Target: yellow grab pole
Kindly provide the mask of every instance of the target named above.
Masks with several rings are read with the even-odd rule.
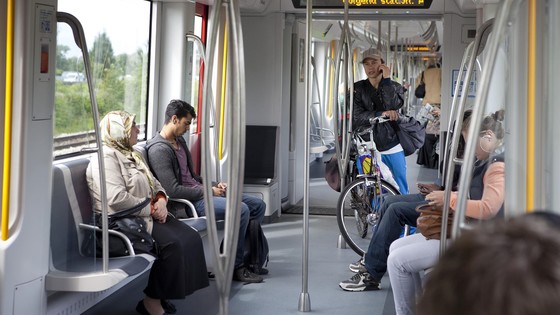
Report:
[[[536,0],[528,0],[528,68],[527,107],[527,168],[526,181],[527,185],[526,192],[526,212],[533,212],[535,204],[535,126],[535,90],[536,68]]]
[[[222,74],[221,83],[221,93],[220,112],[219,137],[218,154],[220,161],[223,157],[224,133],[225,121],[225,105],[227,81],[227,73],[228,51],[228,25],[226,22],[224,27],[223,54]]]
[[[7,3],[6,50],[6,63],[5,104],[4,142],[3,157],[2,201],[2,211],[1,234],[1,240],[4,241],[8,239],[9,217],[9,205],[11,165],[11,135],[12,120],[13,72],[13,31],[14,0],[8,0]]]

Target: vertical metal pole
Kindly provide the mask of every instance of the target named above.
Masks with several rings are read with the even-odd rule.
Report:
[[[335,142],[336,155],[338,158],[338,163],[341,181],[341,187],[346,186],[346,173],[348,169],[350,144],[349,133],[352,129],[352,120],[347,118],[352,111],[353,107],[353,97],[344,97],[342,105],[338,104],[338,90],[339,84],[342,84],[344,92],[349,91],[349,96],[353,95],[353,74],[352,67],[353,63],[349,64],[349,60],[351,60],[352,52],[348,19],[348,7],[346,4],[344,14],[344,23],[339,25],[342,29],[335,61],[335,76],[337,84],[333,88],[335,97],[334,101],[337,105],[335,115],[334,133],[342,140]],[[339,236],[338,248],[345,248],[345,241]]]
[[[486,56],[487,58],[484,64],[480,84],[481,88],[480,93],[477,94],[469,128],[469,135],[476,135],[481,122],[488,95],[490,82],[500,42],[504,35],[506,26],[513,8],[519,6],[520,0],[505,0],[502,4],[498,12],[494,25],[493,36],[489,42],[488,52]],[[452,237],[455,238],[460,235],[460,228],[463,224],[468,194],[468,188],[472,179],[470,175],[472,173],[474,161],[474,154],[478,141],[477,137],[470,136],[465,145],[465,157],[460,179],[459,186],[464,188],[459,190],[453,224]]]
[[[231,33],[231,51],[233,62],[229,63],[232,68],[231,91],[225,95],[232,99],[230,103],[232,109],[222,114],[227,115],[228,142],[230,142],[227,165],[230,186],[226,202],[225,232],[222,253],[220,253],[210,178],[212,173],[210,162],[202,164],[202,174],[204,186],[204,196],[210,241],[212,245],[216,264],[216,280],[219,296],[220,314],[225,315],[229,312],[229,297],[235,257],[234,253],[238,240],[240,220],[240,207],[243,182],[241,177],[236,175],[244,172],[245,128],[245,82],[243,41],[239,8],[236,0],[216,0],[212,13],[209,31],[208,52],[208,58],[209,62],[205,68],[203,95],[203,112],[201,140],[201,151],[202,161],[208,161],[210,150],[208,145],[210,109],[209,98],[211,94],[211,87],[213,68],[213,62],[216,52],[217,35],[221,18],[221,9],[225,9],[227,14],[225,30]]]
[[[453,127],[453,121],[462,120],[462,116],[458,114],[457,106],[458,104],[457,102],[459,98],[459,91],[464,90],[462,87],[461,82],[463,82],[463,73],[468,70],[464,68],[469,62],[471,57],[471,53],[474,46],[475,41],[472,41],[467,47],[464,53],[457,77],[457,82],[455,87],[450,111],[446,137],[445,144],[443,159],[443,170],[447,171],[448,160],[450,156],[452,150],[448,150],[450,144],[451,138],[451,130]],[[467,85],[468,88],[468,82]]]
[[[302,265],[302,291],[299,298],[298,309],[301,312],[307,312],[311,311],[310,298],[308,291],[308,277],[309,249],[309,124],[312,92],[311,81],[311,41],[312,19],[312,1],[308,1],[306,13],[306,55],[305,70],[306,74],[305,79],[305,96],[306,100],[304,124],[305,135],[304,140],[304,170],[303,174],[304,178],[303,207],[303,242]]]
[[[207,61],[205,52],[205,48],[200,37],[192,33],[187,33],[186,35],[187,41],[192,41],[196,46],[201,55],[201,58],[205,66],[207,65]],[[218,142],[219,141],[215,140],[213,150],[211,154],[214,160],[215,173],[216,175],[215,180],[218,182],[222,181],[220,160],[218,154]],[[209,119],[215,122],[215,104],[211,93],[208,97],[208,102],[207,106],[211,109]],[[218,135],[217,129],[214,124],[213,129],[214,133],[212,135],[213,139],[217,139]]]
[[[390,65],[390,50],[391,32],[391,21],[387,21],[388,29],[387,45],[386,54],[386,58],[385,58],[387,65],[391,66]],[[392,75],[391,76],[392,78]]]
[[[381,50],[382,46],[381,40],[382,36],[382,32],[381,31],[382,27],[382,23],[380,19],[378,22],[378,32],[377,49],[380,50]]]
[[[82,26],[79,20],[71,14],[63,12],[57,12],[57,21],[67,23],[72,29],[75,42],[82,52],[82,54],[90,98],[94,123],[94,128],[96,136],[96,140],[100,181],[100,190],[102,218],[102,269],[103,273],[108,273],[108,219],[107,196],[104,161],[103,156],[103,148],[101,140],[101,134],[99,128],[100,123],[98,106],[96,99],[95,88],[94,90],[88,51],[84,33]]]
[[[447,223],[449,210],[451,189],[453,176],[447,176],[447,174],[453,174],[456,164],[463,163],[459,160],[455,160],[457,153],[462,127],[462,112],[463,114],[468,94],[468,87],[475,67],[476,57],[484,46],[488,37],[488,33],[493,29],[494,20],[489,20],[478,29],[473,46],[463,84],[467,89],[463,88],[457,112],[458,114],[456,118],[455,126],[451,148],[449,155],[452,160],[449,159],[445,162],[449,163],[444,166],[446,176],[445,180],[444,205],[443,203],[442,220],[446,220],[442,225],[440,244],[440,255],[443,254],[446,248]],[[460,171],[463,175],[467,172],[464,168]],[[471,174],[470,171],[468,177],[470,178]],[[465,152],[466,157],[469,152]],[[469,191],[468,186],[465,191]],[[472,153],[474,158],[474,150]],[[471,124],[474,122],[471,119]],[[456,84],[459,85],[460,81]],[[459,186],[463,187],[467,186]]]

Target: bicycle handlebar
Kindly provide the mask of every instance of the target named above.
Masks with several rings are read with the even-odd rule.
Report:
[[[389,117],[385,116],[380,116],[376,117],[373,117],[369,119],[369,123],[372,125],[376,124],[377,123],[381,123],[385,122],[390,121]]]
[[[370,127],[363,129],[359,128],[358,130],[354,130],[354,133],[361,136],[362,135],[369,134],[372,130],[374,125],[378,124],[379,123],[384,123],[390,121],[390,120],[388,117],[384,116],[379,116],[377,117],[373,117],[369,119],[369,123],[372,125]]]

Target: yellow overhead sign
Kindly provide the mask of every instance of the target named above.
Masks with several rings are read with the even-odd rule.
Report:
[[[391,51],[398,51],[419,52],[437,52],[440,50],[440,46],[432,46],[432,47],[425,45],[421,45],[417,44],[411,45],[397,44],[399,45],[391,45],[390,48]]]
[[[427,9],[431,6],[432,0],[347,0],[349,5],[351,8],[366,8],[389,9],[403,8],[420,9]],[[346,0],[313,0],[313,8],[344,8],[344,4]],[[293,4],[295,8],[306,8],[307,0],[292,0]]]

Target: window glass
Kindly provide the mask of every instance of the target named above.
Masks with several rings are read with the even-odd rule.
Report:
[[[88,49],[94,88],[101,118],[108,112],[114,110],[124,110],[136,114],[136,122],[140,128],[139,140],[145,140],[145,127],[147,112],[148,60],[150,21],[150,2],[134,0],[97,0],[93,1],[77,0],[58,0],[58,11],[70,13],[78,19],[82,25]],[[56,68],[55,119],[54,136],[55,156],[70,154],[95,145],[91,104],[82,54],[74,41],[71,29],[66,23],[58,23]]]
[[[205,52],[200,51],[200,47],[192,41],[189,41],[189,45],[192,49],[192,60],[190,76],[186,79],[191,81],[188,88],[189,94],[189,102],[197,111],[201,108],[200,103],[202,100],[201,92],[202,84],[201,79],[203,75],[203,63],[202,56]],[[194,19],[194,33],[198,38],[202,38],[203,34],[202,34],[204,19],[200,15],[196,15]],[[195,119],[190,128],[191,133],[196,133],[198,129],[198,119]]]

